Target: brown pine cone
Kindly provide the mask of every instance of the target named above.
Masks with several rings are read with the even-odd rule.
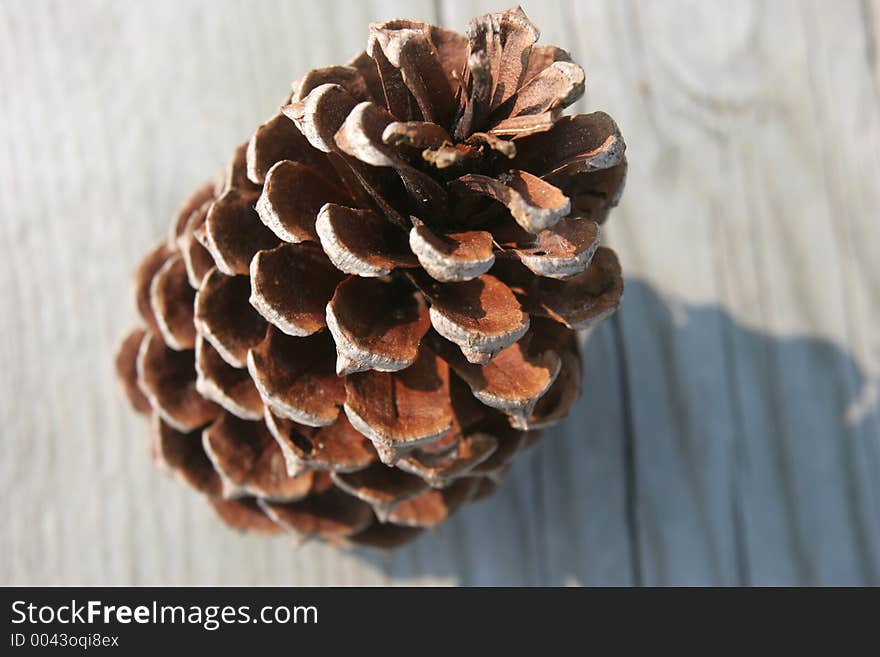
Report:
[[[392,547],[439,523],[462,504],[492,494],[516,452],[535,441],[538,430],[563,418],[579,394],[581,368],[575,331],[608,317],[620,303],[623,279],[615,253],[599,244],[600,225],[621,196],[626,170],[623,140],[613,120],[603,112],[563,117],[561,111],[584,94],[584,73],[561,48],[535,45],[539,32],[519,9],[473,19],[466,36],[421,22],[398,20],[370,26],[368,49],[346,65],[312,70],[296,83],[281,109],[238,148],[220,181],[197,189],[172,222],[170,237],[148,253],[136,271],[136,303],[144,324],[124,339],[116,360],[121,381],[135,409],[152,417],[152,444],[155,460],[207,497],[224,520],[237,529],[315,536],[336,543]]]

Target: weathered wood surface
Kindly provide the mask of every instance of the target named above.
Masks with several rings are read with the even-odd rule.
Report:
[[[500,495],[460,513],[441,531],[388,558],[236,535],[219,526],[200,500],[157,472],[147,458],[144,425],[126,409],[113,380],[111,357],[116,341],[134,318],[126,279],[139,254],[161,234],[173,209],[276,104],[290,80],[312,66],[333,63],[364,46],[368,21],[408,14],[462,29],[469,15],[503,7],[495,2],[173,1],[134,3],[3,0],[0,9],[0,487],[5,516],[0,532],[0,583],[349,584],[880,584],[880,62],[877,46],[880,12],[877,2],[525,2],[525,9],[543,31],[543,40],[568,47],[588,72],[588,93],[578,109],[605,109],[616,117],[628,141],[631,165],[628,190],[607,231],[629,277],[623,311],[593,334],[585,351],[588,383],[576,413],[542,445],[519,461]]]

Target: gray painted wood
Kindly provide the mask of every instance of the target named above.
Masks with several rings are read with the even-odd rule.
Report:
[[[111,356],[117,339],[134,319],[127,279],[139,256],[163,231],[178,202],[273,110],[290,81],[308,68],[338,61],[364,46],[367,21],[407,14],[462,29],[469,16],[500,7],[496,2],[187,2],[126,3],[5,0],[0,6],[0,489],[7,520],[0,529],[0,584],[880,584],[880,65],[877,2],[593,2],[524,2],[527,13],[542,27],[543,41],[565,45],[587,69],[588,91],[578,110],[606,109],[617,119],[628,142],[631,166],[627,192],[606,231],[628,274],[624,308],[585,343],[585,394],[569,420],[517,463],[500,494],[459,514],[438,532],[388,557],[237,535],[219,526],[200,500],[157,472],[148,460],[144,426],[127,409],[113,381]]]

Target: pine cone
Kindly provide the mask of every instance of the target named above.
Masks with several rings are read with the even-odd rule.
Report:
[[[152,418],[152,450],[157,461],[208,498],[226,523],[243,530],[293,533],[337,543],[392,547],[445,520],[458,506],[493,493],[515,453],[535,441],[541,429],[563,418],[579,395],[581,368],[575,330],[597,323],[616,310],[622,295],[621,271],[615,253],[599,244],[600,226],[621,195],[626,169],[623,140],[613,120],[603,112],[565,117],[560,113],[584,93],[584,73],[561,48],[535,45],[539,32],[519,8],[473,19],[466,36],[421,22],[398,20],[370,26],[368,49],[345,65],[312,70],[296,83],[279,111],[236,150],[220,181],[197,189],[172,222],[170,237],[146,254],[135,275],[136,303],[144,325],[127,335],[117,355],[117,371],[134,408]]]

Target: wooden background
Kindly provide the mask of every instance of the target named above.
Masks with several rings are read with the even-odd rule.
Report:
[[[134,317],[127,277],[142,252],[164,233],[168,218],[190,189],[215,172],[230,150],[272,113],[289,82],[311,67],[339,62],[366,45],[366,22],[405,15],[462,29],[470,16],[505,6],[493,1],[195,1],[125,2],[0,0],[0,498],[0,583],[5,584],[716,584],[880,584],[880,58],[878,2],[526,1],[524,7],[548,41],[569,48],[587,71],[587,93],[578,110],[608,110],[624,130],[631,165],[627,191],[606,232],[625,265],[627,288],[623,310],[588,339],[586,389],[574,415],[538,448],[521,458],[499,495],[464,511],[438,532],[389,557],[237,535],[220,526],[201,500],[158,472],[147,459],[146,428],[128,409],[114,383],[111,353]]]

